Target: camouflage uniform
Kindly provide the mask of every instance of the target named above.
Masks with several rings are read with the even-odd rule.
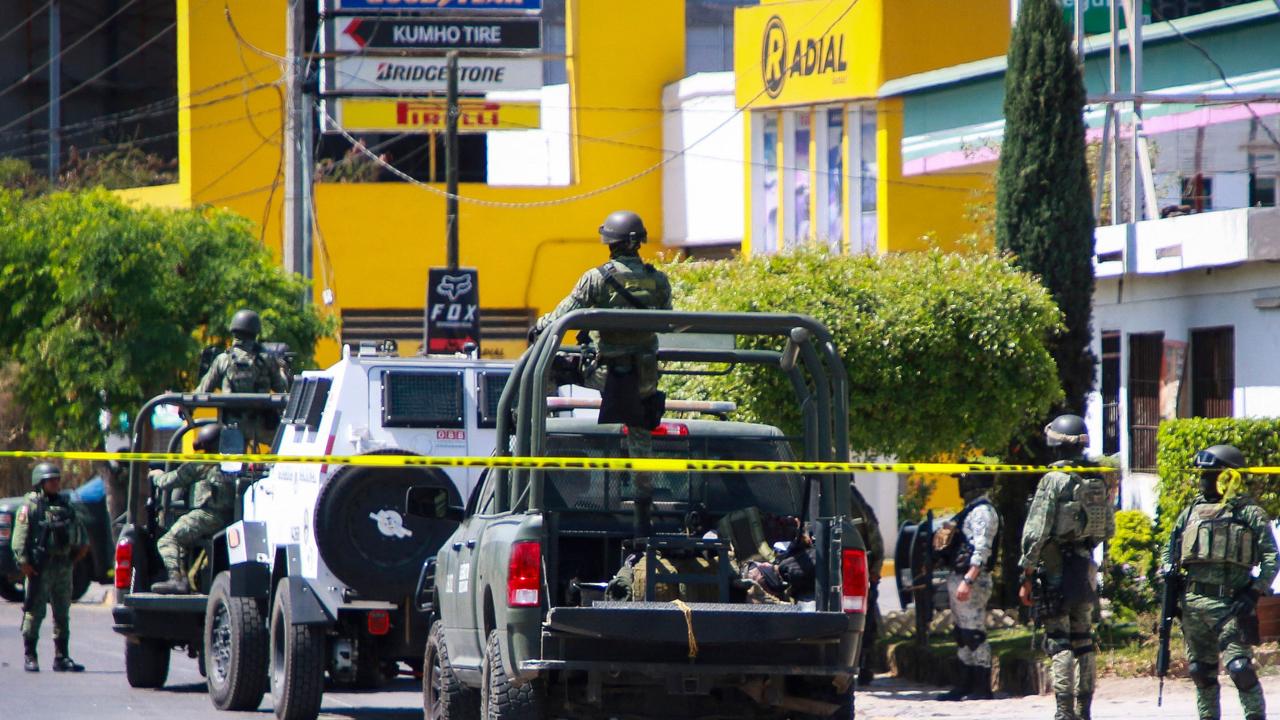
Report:
[[[1039,610],[1045,633],[1044,650],[1051,659],[1052,682],[1057,702],[1056,720],[1089,719],[1096,676],[1096,661],[1092,625],[1096,600],[1097,566],[1093,559],[1094,548],[1115,534],[1114,508],[1109,499],[1106,484],[1101,478],[1051,471],[1040,480],[1023,529],[1020,565],[1024,570],[1038,568],[1043,585],[1043,596]],[[1069,568],[1080,568],[1075,577],[1065,577]]]
[[[1227,613],[1237,592],[1251,585],[1261,595],[1267,595],[1277,572],[1277,550],[1267,514],[1250,498],[1242,496],[1216,503],[1199,494],[1179,516],[1169,542],[1163,550],[1163,565],[1183,568],[1187,580],[1182,612],[1182,624],[1188,659],[1194,672],[1198,713],[1201,720],[1216,720],[1220,717],[1218,671],[1220,654],[1236,686],[1246,720],[1261,719],[1266,717],[1263,691],[1251,666],[1253,648],[1243,640],[1238,621],[1233,617],[1216,633],[1212,629]],[[1215,529],[1222,533],[1233,529],[1240,533],[1241,543],[1224,542],[1224,538],[1212,537]],[[1260,566],[1260,575],[1255,579],[1251,572],[1255,565]]]
[[[159,490],[188,488],[189,510],[178,519],[157,542],[157,550],[170,576],[182,572],[181,557],[183,549],[191,547],[201,539],[212,535],[227,525],[232,517],[235,493],[233,484],[225,479],[218,464],[208,464],[188,463],[155,478],[154,485]]]
[[[610,276],[648,309],[671,310],[671,287],[665,274],[646,263],[637,255],[617,255],[600,267],[590,269],[582,275],[569,295],[559,303],[555,309],[539,318],[534,327],[536,333],[542,332],[558,319],[571,311],[587,308],[638,309],[606,279]],[[603,392],[609,372],[622,373],[637,372],[639,397],[644,400],[655,394],[658,388],[657,336],[653,332],[592,331],[591,335],[597,351],[597,363],[586,375],[586,386]],[[629,457],[646,457],[652,454],[652,441],[650,429],[638,426],[628,426],[624,443]],[[651,478],[640,472],[634,480],[640,496],[651,494]]]
[[[872,581],[869,589],[868,600],[869,607],[867,613],[859,662],[860,678],[863,683],[870,682],[873,675],[873,647],[878,638],[878,632],[881,622],[881,618],[878,606],[878,583],[873,580],[881,576],[885,554],[884,542],[878,519],[870,505],[854,484],[850,482],[851,508],[850,518],[857,526],[866,546],[867,556],[868,574]]]
[[[992,591],[992,580],[988,563],[993,557],[995,540],[999,527],[999,516],[985,495],[967,505],[960,531],[964,540],[972,549],[963,568],[955,567],[946,581],[958,643],[958,658],[963,665],[990,669],[992,663],[992,655],[986,632],[986,610]],[[966,572],[973,566],[980,568],[977,578],[971,585],[969,599],[961,602],[956,596]]]
[[[283,393],[288,391],[288,384],[283,368],[276,362],[262,353],[256,341],[237,338],[229,349],[218,355],[197,386],[195,392],[204,393],[218,391],[232,393]],[[239,427],[247,440],[252,443],[270,442],[271,428],[267,419],[252,411],[246,412],[225,412],[224,422],[229,425],[233,424]]]
[[[36,567],[37,575],[27,580],[21,634],[30,648],[35,646],[48,604],[53,607],[54,639],[57,658],[67,657],[69,640],[69,611],[72,600],[72,579],[76,552],[87,543],[87,534],[68,498],[61,494],[50,496],[39,489],[27,494],[15,520],[11,545],[18,565],[35,564],[34,550],[43,532],[45,536],[46,555],[42,566]]]

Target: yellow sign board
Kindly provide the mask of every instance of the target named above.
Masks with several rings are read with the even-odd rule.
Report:
[[[344,128],[350,131],[373,132],[445,132],[447,103],[440,99],[364,99],[346,98],[338,100],[338,120]],[[540,105],[536,102],[516,102],[467,99],[459,102],[458,132],[463,133],[477,133],[501,130],[536,129],[540,127]]]
[[[786,3],[769,3],[737,10],[735,16],[735,56],[736,100],[739,106],[764,107],[796,105],[875,97],[882,73],[880,53],[881,39],[881,17],[879,3],[869,1],[851,5],[820,0]]]

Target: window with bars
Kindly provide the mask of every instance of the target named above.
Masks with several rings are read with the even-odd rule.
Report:
[[[1195,417],[1233,417],[1234,372],[1234,329],[1230,326],[1192,330],[1191,335],[1191,380],[1192,412]]]
[[[1156,464],[1156,433],[1160,420],[1160,402],[1159,397],[1161,369],[1163,353],[1163,332],[1129,334],[1128,410],[1130,446],[1129,451],[1131,469],[1144,472],[1154,471]]]
[[[1103,454],[1110,455],[1120,451],[1120,406],[1121,338],[1119,331],[1104,331],[1102,335],[1101,376],[1101,395],[1103,415]]]

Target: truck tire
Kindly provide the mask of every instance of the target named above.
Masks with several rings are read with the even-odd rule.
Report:
[[[819,715],[797,714],[794,720],[854,720],[855,694],[854,684],[850,681],[848,689],[843,692],[838,692],[829,684],[815,684],[812,679],[801,679],[803,686],[802,696],[812,699],[837,705],[838,709],[829,715]]]
[[[10,602],[22,602],[25,597],[24,583],[22,579],[16,580],[9,580],[0,576],[0,598]]]
[[[321,558],[338,579],[361,595],[362,599],[398,600],[414,592],[418,575],[426,560],[435,555],[457,526],[452,522],[403,515],[406,492],[416,486],[446,487],[454,496],[457,492],[447,476],[437,469],[412,467],[388,468],[346,466],[339,469],[320,491],[316,504],[314,517],[315,539]],[[387,448],[370,454],[406,455],[405,451]],[[460,495],[453,500],[461,505]]]
[[[126,639],[125,650],[126,677],[130,687],[150,689],[162,687],[167,679],[171,654],[169,645],[164,641],[144,638],[140,639]]]
[[[536,680],[517,685],[507,674],[501,660],[499,631],[495,629],[489,634],[482,672],[481,705],[487,720],[542,720],[545,713],[544,702],[545,696],[542,681]]]
[[[267,673],[268,639],[264,615],[257,599],[230,596],[230,575],[224,571],[217,575],[211,588],[205,614],[203,650],[201,654],[202,666],[211,700],[217,709],[227,711],[257,710],[266,691]]]
[[[280,720],[314,720],[319,714],[324,687],[325,637],[323,627],[316,625],[293,625],[292,612],[288,578],[282,578],[278,584],[271,615],[270,634],[270,690],[273,698],[275,715]]]
[[[427,641],[422,668],[424,720],[480,720],[480,695],[477,691],[462,684],[451,665],[441,623],[437,621],[432,625]]]

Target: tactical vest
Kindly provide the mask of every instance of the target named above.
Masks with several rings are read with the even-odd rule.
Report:
[[[660,289],[663,283],[657,269],[646,263],[641,271],[634,271],[622,262],[612,260],[600,266],[598,270],[604,278],[604,294],[601,307],[613,309],[656,309],[661,306]],[[653,332],[609,331],[601,333],[601,345],[628,346],[642,346],[653,342]]]
[[[1253,529],[1237,514],[1238,506],[1231,502],[1195,504],[1190,510],[1182,533],[1180,561],[1183,565],[1212,564],[1232,565],[1248,569],[1254,566],[1255,535]]]
[[[234,346],[226,352],[228,361],[223,384],[223,388],[225,392],[244,393],[265,392],[270,390],[269,370],[265,365],[265,359],[260,355],[238,346]]]
[[[1108,497],[1108,489],[1104,479],[1097,477],[1084,478],[1073,474],[1065,496],[1059,500],[1053,531],[1053,538],[1060,543],[1071,543],[1083,540],[1101,541],[1106,536],[1109,517],[1114,512]]]
[[[44,544],[43,551],[52,556],[66,556],[72,548],[72,532],[75,519],[75,510],[61,497],[52,501],[44,497],[34,500],[34,507],[29,520],[30,524],[27,537],[28,551],[34,548],[43,536]]]
[[[990,500],[983,497],[965,507],[957,516],[948,522],[934,534],[934,550],[937,558],[940,563],[951,568],[957,572],[966,572],[970,566],[974,548],[973,542],[964,532],[964,524],[969,514],[974,510],[984,505],[994,507]],[[992,545],[991,553],[984,564],[983,569],[989,572],[993,570],[996,564],[1000,540],[1001,523],[997,513],[997,533]]]

